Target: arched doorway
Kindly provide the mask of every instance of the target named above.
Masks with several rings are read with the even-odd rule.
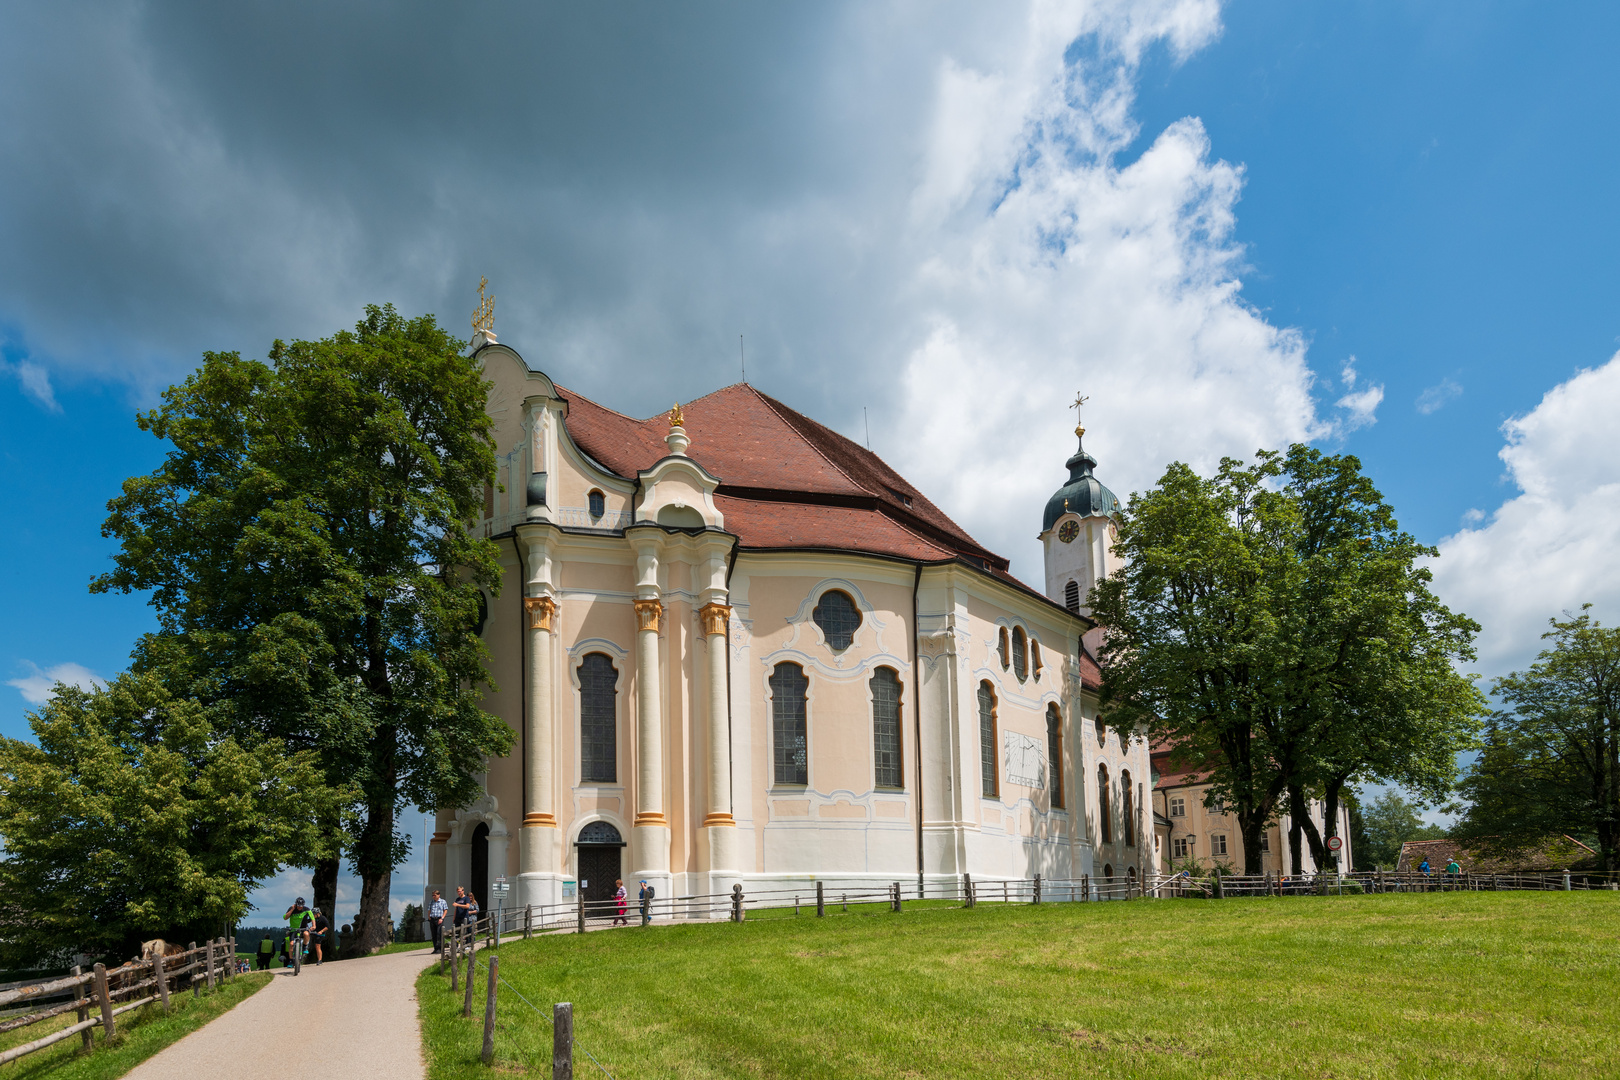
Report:
[[[616,881],[621,875],[621,854],[625,845],[619,832],[612,824],[604,821],[587,823],[581,831],[577,840],[579,889],[588,909],[597,917],[607,917],[614,912],[612,902],[616,888]]]
[[[471,865],[469,891],[478,901],[480,915],[489,910],[487,902],[489,871],[489,825],[481,821],[473,831],[471,841]]]

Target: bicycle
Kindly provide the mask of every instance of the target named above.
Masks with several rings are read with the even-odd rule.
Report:
[[[293,933],[288,945],[288,952],[293,970],[294,976],[300,975],[304,950],[303,943],[303,934],[301,930]]]

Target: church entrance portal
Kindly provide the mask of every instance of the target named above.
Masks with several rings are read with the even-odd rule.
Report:
[[[608,823],[599,821],[587,824],[581,832],[577,842],[579,887],[589,914],[593,917],[607,918],[617,914],[613,901],[616,889],[616,880],[622,875],[621,854],[625,845],[617,829]]]
[[[489,827],[487,823],[480,822],[474,830],[471,841],[471,865],[469,891],[478,901],[480,915],[488,911],[487,901],[489,870]]]

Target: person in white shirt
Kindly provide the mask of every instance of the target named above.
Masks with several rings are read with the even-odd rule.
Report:
[[[435,953],[441,953],[443,949],[443,933],[442,922],[449,910],[449,906],[437,889],[432,892],[432,901],[429,907],[428,914]]]

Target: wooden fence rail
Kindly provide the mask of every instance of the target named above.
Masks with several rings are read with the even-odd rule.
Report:
[[[0,1007],[17,1003],[32,1004],[71,994],[70,999],[0,1021],[0,1033],[21,1029],[75,1010],[79,1021],[27,1043],[0,1052],[0,1066],[79,1034],[87,1047],[92,1045],[94,1028],[102,1027],[104,1040],[116,1034],[115,1017],[156,1002],[168,1012],[171,987],[178,991],[188,985],[196,992],[199,982],[196,972],[205,972],[211,988],[218,958],[227,961],[217,969],[224,978],[234,973],[235,938],[219,938],[170,957],[156,955],[130,962],[110,970],[98,963],[90,973],[77,970],[68,976],[38,981],[0,991]]]

